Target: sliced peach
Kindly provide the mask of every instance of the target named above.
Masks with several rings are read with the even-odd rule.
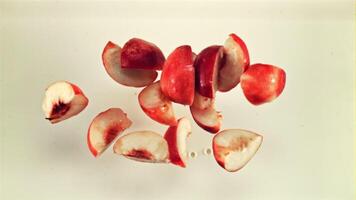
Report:
[[[126,129],[130,127],[132,123],[130,119],[128,118],[126,113],[125,113],[119,108],[111,108],[107,110],[98,114],[92,121],[89,127],[87,135],[87,141],[89,149],[94,156],[96,157],[102,154],[110,145],[115,139],[119,135]]]
[[[45,96],[43,100],[42,107],[44,113],[47,120],[48,120],[53,124],[62,121],[78,114],[85,109],[88,104],[88,98],[84,94],[80,88],[74,84],[67,81],[58,81],[48,86],[45,92]]]
[[[129,69],[139,69],[158,70],[162,69],[165,59],[165,58],[161,50],[154,44],[138,38],[133,38],[126,42],[122,49],[121,58],[121,67]]]
[[[191,133],[191,125],[188,119],[184,118],[182,118],[178,120],[178,124],[175,126],[170,126],[167,130],[164,136],[164,137],[168,143],[169,151],[169,156],[171,163],[182,167],[186,167],[186,163],[188,159],[188,155],[187,151],[186,142],[188,137]]]
[[[172,103],[161,91],[160,83],[159,81],[149,85],[142,90],[138,96],[139,102],[140,105],[143,111],[152,119],[160,123],[167,125],[175,125],[177,122],[175,115],[173,110]]]
[[[218,85],[218,71],[222,63],[223,59],[223,46],[214,45],[206,48],[201,51],[197,56],[194,63],[196,80],[195,79],[196,86],[195,84],[196,90],[200,95],[211,98],[215,98],[215,93],[217,89]]]
[[[281,94],[285,86],[286,78],[286,74],[283,69],[272,65],[258,63],[258,64],[251,65],[247,71],[242,74],[241,79],[241,85],[243,92],[245,96],[249,102],[255,105],[259,105],[264,103],[271,102]]]
[[[198,125],[205,130],[211,133],[217,133],[220,129],[221,125],[222,117],[221,113],[216,111],[214,103],[215,101],[214,99],[202,96],[197,92],[195,94],[194,102],[192,106],[190,106],[190,110],[193,117],[193,118]]]
[[[237,171],[245,166],[251,159],[255,154],[259,148],[262,142],[263,138],[262,136],[256,133],[250,131],[239,129],[231,129],[225,130],[220,132],[214,136],[213,141],[213,150],[214,156],[219,165],[229,172],[233,172]]]
[[[122,50],[119,46],[109,41],[105,47],[102,54],[103,65],[104,65],[106,71],[111,78],[120,84],[127,86],[134,87],[143,87],[150,84],[150,83],[154,82],[157,77],[158,73],[154,70],[132,69],[122,69],[121,64],[121,54]]]
[[[125,135],[121,137],[115,142],[114,147],[114,153],[118,154],[130,159],[142,162],[159,163],[169,163],[169,155],[168,146],[166,141],[160,134],[150,131],[135,131],[137,132],[132,132]]]
[[[222,92],[226,92],[234,88],[240,81],[240,77],[244,71],[248,69],[250,62],[249,57],[249,53],[247,47],[242,39],[235,34],[230,34],[224,45],[224,54],[225,60],[219,72],[218,85],[218,90]]]
[[[185,105],[190,105],[193,103],[194,95],[194,79],[193,54],[190,46],[185,45],[177,48],[169,55],[165,63],[162,71],[160,84],[163,94],[168,97],[171,101]]]

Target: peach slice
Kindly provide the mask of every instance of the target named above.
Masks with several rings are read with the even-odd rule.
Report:
[[[258,63],[250,66],[248,70],[242,74],[241,79],[241,85],[243,92],[245,96],[249,102],[255,105],[259,105],[268,102],[272,101],[279,96],[282,92],[285,86],[286,78],[286,74],[283,69],[272,65]]]
[[[44,113],[47,120],[48,120],[53,124],[62,121],[78,114],[85,109],[88,104],[88,98],[84,94],[80,88],[74,84],[67,81],[58,81],[48,86],[45,92],[45,96],[43,100],[42,107]]]
[[[155,81],[157,77],[158,73],[154,70],[132,69],[121,69],[121,48],[117,45],[110,41],[109,41],[105,47],[102,54],[103,65],[104,65],[106,71],[111,78],[120,84],[127,86],[134,87],[143,87]]]
[[[200,95],[211,98],[215,98],[215,93],[218,87],[218,71],[222,63],[223,59],[223,46],[214,45],[206,48],[201,51],[197,56],[194,63],[196,79],[195,84],[196,90]]]
[[[250,63],[248,50],[244,42],[241,38],[234,34],[230,34],[224,45],[224,53],[225,61],[221,68],[219,72],[218,85],[218,90],[222,92],[226,92],[234,88],[240,81],[240,77],[244,71],[246,71]]]
[[[125,113],[119,108],[111,108],[107,110],[98,114],[92,121],[89,127],[87,135],[87,141],[89,149],[94,156],[96,157],[102,154],[110,145],[114,140],[119,135],[126,129],[130,127],[132,123],[130,119],[128,118],[126,113]]]
[[[121,137],[115,142],[114,147],[114,153],[118,154],[130,159],[142,162],[157,163],[169,163],[168,155],[169,156],[168,146],[166,141],[160,134],[150,131],[138,131],[136,132],[132,132],[125,135]]]
[[[173,111],[172,102],[162,93],[159,81],[145,87],[139,94],[138,97],[139,103],[143,111],[152,119],[160,123],[167,125],[175,125],[177,122],[175,115]]]
[[[239,129],[231,129],[225,130],[220,132],[214,136],[212,145],[213,149],[214,156],[219,165],[229,172],[233,172],[237,171],[245,166],[251,159],[255,154],[259,148],[262,142],[263,138],[262,136],[256,133],[250,131]]]
[[[215,101],[214,99],[202,96],[197,92],[195,94],[194,102],[192,106],[190,106],[190,110],[193,117],[193,118],[198,125],[205,130],[211,133],[217,133],[220,129],[221,125],[222,117],[221,113],[216,111],[214,103]]]
[[[161,50],[154,44],[138,38],[133,38],[126,42],[122,49],[121,58],[121,68],[136,69],[160,70],[161,70],[164,64],[165,58]]]
[[[160,84],[163,94],[168,97],[171,101],[185,105],[189,105],[193,104],[195,84],[194,78],[193,55],[191,47],[187,45],[185,45],[177,48],[169,55],[165,63],[162,71]]]
[[[170,126],[167,130],[164,136],[164,137],[168,143],[169,151],[169,156],[171,163],[182,167],[186,167],[186,163],[188,159],[188,155],[187,151],[186,142],[188,137],[191,133],[191,125],[188,119],[184,118],[182,118],[178,120],[178,124],[175,126]]]

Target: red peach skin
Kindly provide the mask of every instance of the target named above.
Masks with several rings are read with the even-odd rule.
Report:
[[[182,118],[178,120],[178,124],[175,126],[170,126],[167,130],[164,136],[168,144],[169,150],[169,155],[170,161],[171,163],[182,167],[185,168],[188,159],[188,155],[187,151],[186,142],[187,139],[191,133],[191,126],[189,120],[185,118]]]
[[[154,44],[138,38],[133,38],[126,42],[122,49],[121,58],[121,64],[122,68],[135,69],[161,70],[164,64],[165,58],[161,50]]]
[[[242,74],[241,79],[241,86],[244,94],[249,102],[255,105],[259,105],[268,102],[272,101],[279,96],[282,92],[285,86],[286,78],[286,74],[283,69],[272,65],[258,63],[258,64],[251,65],[247,71]]]
[[[196,79],[195,82],[196,91],[203,96],[211,98],[215,98],[215,93],[217,89],[218,85],[218,71],[222,63],[223,59],[223,46],[213,45],[202,50],[197,56],[194,63]]]
[[[185,105],[190,105],[193,103],[194,95],[194,77],[193,56],[192,51],[190,46],[185,45],[177,48],[169,55],[165,63],[163,68],[160,82],[162,91],[168,98],[174,102],[179,103]]]
[[[154,70],[132,69],[121,69],[121,48],[117,45],[110,41],[109,41],[105,47],[102,54],[102,58],[105,69],[109,76],[119,84],[131,87],[143,87],[150,84],[150,83],[154,82],[157,77],[158,73]]]

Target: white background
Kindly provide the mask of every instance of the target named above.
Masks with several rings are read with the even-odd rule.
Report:
[[[0,144],[1,150],[0,199],[87,199],[128,199],[237,199],[241,200],[272,199],[350,200],[355,198],[354,104],[355,44],[355,7],[352,1],[335,1],[308,1],[164,2],[60,2],[0,2],[1,122]],[[193,132],[188,149],[199,152],[199,157],[189,163],[186,169],[170,165],[158,165],[136,162],[114,155],[110,149],[98,159],[94,159],[87,148],[86,133],[89,123],[96,114],[110,107],[119,107],[125,110],[134,123],[128,131],[147,129],[162,133],[167,128],[151,120],[142,112],[137,103],[137,93],[141,90],[120,86],[107,75],[101,62],[101,52],[108,39],[122,45],[131,37],[139,37],[157,44],[167,56],[176,46],[189,43],[197,53],[207,45],[222,44],[232,31],[244,39],[249,49],[252,63],[261,62],[281,66],[287,72],[287,83],[283,94],[274,102],[256,107],[246,101],[239,86],[227,93],[219,93],[217,97],[217,107],[224,115],[223,128],[242,128],[258,132],[264,136],[264,143],[256,155],[247,166],[237,173],[228,173],[218,166],[213,157],[200,155],[200,150],[211,145],[212,135],[205,132],[193,123]],[[67,80],[79,85],[90,99],[89,106],[80,115],[53,126],[46,121],[40,107],[45,87],[55,80]],[[190,116],[189,109],[176,105],[177,116]]]

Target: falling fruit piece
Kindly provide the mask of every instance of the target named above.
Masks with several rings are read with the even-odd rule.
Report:
[[[133,38],[126,42],[122,49],[121,58],[121,67],[129,69],[138,69],[157,70],[161,70],[165,60],[165,58],[161,50],[154,44],[138,38]]]
[[[48,86],[45,92],[45,96],[43,100],[42,107],[44,113],[47,120],[48,120],[53,124],[62,121],[78,114],[85,109],[88,104],[88,98],[84,94],[80,88],[74,84],[67,81],[58,81]]]
[[[226,92],[232,89],[237,86],[240,81],[240,77],[244,71],[248,69],[250,62],[249,57],[249,53],[247,47],[242,39],[235,34],[230,34],[228,39],[225,41],[224,48],[224,63],[221,67],[219,71],[218,86],[218,90],[222,92]]]
[[[121,54],[122,50],[119,46],[110,41],[109,41],[105,47],[102,54],[102,58],[105,69],[109,76],[118,83],[126,86],[135,87],[143,87],[150,84],[156,80],[158,73],[154,70],[132,69],[123,69],[121,66]]]
[[[283,69],[272,65],[258,63],[250,66],[248,70],[242,74],[241,79],[241,86],[244,94],[248,101],[254,105],[258,105],[272,101],[279,96],[282,92],[285,86],[286,78],[286,74]]]
[[[191,47],[187,45],[183,45],[175,49],[168,57],[165,63],[162,71],[160,83],[163,94],[168,97],[171,101],[185,105],[190,105],[193,103],[195,83],[195,79],[193,63],[193,55]]]
[[[187,147],[186,146],[187,139],[191,133],[191,125],[188,119],[184,118],[182,118],[178,120],[178,124],[175,126],[170,126],[167,130],[164,136],[164,137],[168,143],[169,151],[169,158],[172,164],[174,164],[182,167],[186,167],[186,163],[188,159]]]
[[[196,92],[195,94],[194,101],[193,105],[190,106],[190,110],[193,118],[198,125],[205,130],[211,133],[217,133],[220,129],[221,125],[222,117],[221,113],[216,111],[215,109],[215,105],[214,104],[215,100],[210,98],[201,96],[200,94]]]
[[[138,97],[139,103],[143,111],[152,119],[160,123],[167,125],[176,125],[177,121],[173,110],[172,103],[161,91],[160,83],[159,81],[145,87],[139,94]]]
[[[114,153],[136,161],[154,163],[169,163],[169,155],[168,146],[166,141],[160,134],[150,131],[138,131],[136,132],[132,132],[125,135],[121,137],[115,142],[114,147]]]
[[[237,171],[246,165],[251,159],[255,154],[259,148],[262,142],[263,138],[262,136],[256,133],[250,131],[239,129],[230,129],[219,132],[215,135],[213,139],[213,144],[212,144],[214,156],[219,165],[228,171],[233,172]]]
[[[218,85],[218,72],[223,61],[223,46],[214,45],[206,48],[201,51],[197,56],[194,63],[196,80],[195,79],[196,87],[195,85],[196,90],[200,95],[211,98],[215,98],[215,93],[217,89]]]
[[[120,108],[112,108],[100,113],[93,119],[89,127],[87,135],[87,141],[89,149],[94,156],[97,157],[103,153],[110,145],[123,131],[131,126],[132,122],[127,116],[127,114],[123,112]]]

